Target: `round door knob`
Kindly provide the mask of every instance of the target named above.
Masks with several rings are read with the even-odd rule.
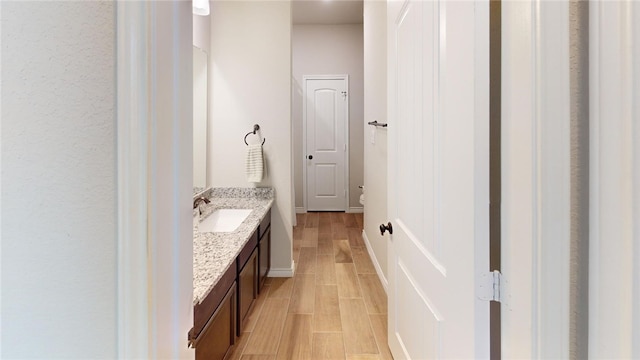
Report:
[[[308,155],[308,159],[311,160],[313,159],[313,156],[312,155]]]
[[[388,221],[387,225],[383,224],[382,223],[379,227],[381,235],[384,235],[385,231],[387,231],[390,233],[388,234],[393,234],[393,228],[391,223],[389,222]]]

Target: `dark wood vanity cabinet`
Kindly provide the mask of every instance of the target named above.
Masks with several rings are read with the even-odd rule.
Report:
[[[209,359],[213,360],[220,359],[224,359],[235,343],[236,339],[235,323],[236,321],[236,285],[235,281],[233,285],[229,290],[221,304],[218,307],[194,343],[196,359]]]
[[[244,322],[257,296],[257,251],[254,250],[249,260],[238,275],[238,292],[239,296],[238,299],[238,310],[239,314],[238,321],[238,336],[240,335],[244,327]]]
[[[258,262],[259,270],[258,277],[259,275],[258,284],[258,292],[260,292],[264,284],[270,268],[271,246],[271,231],[270,226],[271,214],[271,210],[269,210],[261,222],[258,228],[259,239],[258,250],[259,261]]]
[[[243,330],[244,321],[252,306],[254,301],[257,297],[258,283],[258,256],[257,252],[258,238],[257,232],[255,232],[241,251],[237,259],[237,263],[239,271],[237,280],[238,284],[238,327],[237,332],[239,336]]]
[[[271,250],[270,252],[271,236],[271,229],[268,229],[264,236],[260,239],[259,246],[259,271],[258,292],[260,293],[265,283],[266,278],[270,268],[270,258]]]
[[[237,268],[234,262],[202,302],[194,306],[194,325],[189,334],[189,343],[195,350],[196,359],[221,360],[226,356],[236,342],[237,328],[237,287],[236,280]]]
[[[240,253],[237,259],[237,265],[239,270],[237,282],[238,282],[238,336],[243,331],[244,321],[265,281],[270,268],[270,255],[271,231],[270,227],[271,219],[271,210],[269,210],[261,221],[258,227]]]
[[[194,325],[189,334],[190,345],[195,348],[196,360],[223,360],[235,344],[242,331],[246,319],[253,305],[270,269],[271,243],[271,210],[269,210],[227,271],[223,275],[206,298],[199,304],[194,307]]]

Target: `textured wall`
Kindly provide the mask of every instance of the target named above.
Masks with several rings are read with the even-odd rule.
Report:
[[[570,17],[570,79],[571,113],[571,242],[570,275],[571,290],[570,299],[570,355],[572,359],[584,359],[588,357],[588,304],[589,238],[589,44],[589,25],[588,2],[577,0],[572,0],[569,5]]]
[[[363,81],[363,24],[348,24],[346,25],[294,25],[292,34],[293,76],[294,87],[293,100],[293,149],[295,185],[295,201],[296,207],[303,207],[303,167],[306,163],[303,159],[303,85],[303,75],[330,75],[349,74],[349,185],[349,207],[362,207],[359,203],[359,197],[361,193],[358,186],[363,184],[363,98],[364,94]]]
[[[116,358],[116,258],[115,83],[115,4],[111,2],[1,2],[2,85],[2,224],[2,358]]]
[[[272,269],[290,269],[292,262],[292,222],[293,208],[291,171],[291,3],[287,1],[217,1],[212,3],[211,16],[211,49],[209,66],[210,78],[210,110],[209,114],[210,128],[209,178],[213,187],[254,187],[253,183],[247,182],[245,171],[246,144],[242,141],[246,133],[252,130],[255,123],[261,126],[260,135],[267,139],[264,148],[268,164],[268,175],[258,186],[274,187],[276,199],[272,213]],[[247,141],[258,141],[252,135]]]
[[[364,103],[365,107],[364,116],[364,168],[365,199],[364,230],[377,262],[385,278],[387,274],[387,237],[381,236],[378,227],[380,223],[385,223],[389,220],[387,216],[387,130],[366,125],[370,121],[387,122],[387,49],[386,2],[374,1],[364,1],[364,78],[365,92]],[[376,132],[375,144],[371,143],[371,130]]]

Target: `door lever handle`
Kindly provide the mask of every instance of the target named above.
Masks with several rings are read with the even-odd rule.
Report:
[[[393,234],[393,228],[391,223],[389,222],[388,221],[387,225],[383,224],[382,223],[379,227],[381,235],[384,235],[385,231],[387,231],[390,233],[388,234]]]

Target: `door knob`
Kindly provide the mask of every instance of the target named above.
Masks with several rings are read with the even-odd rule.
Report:
[[[308,159],[311,160],[313,159],[313,156],[312,155],[308,155]]]
[[[387,231],[390,233],[388,234],[393,234],[393,228],[391,223],[389,222],[388,221],[387,225],[383,224],[382,223],[379,227],[381,235],[384,235],[385,231]]]

